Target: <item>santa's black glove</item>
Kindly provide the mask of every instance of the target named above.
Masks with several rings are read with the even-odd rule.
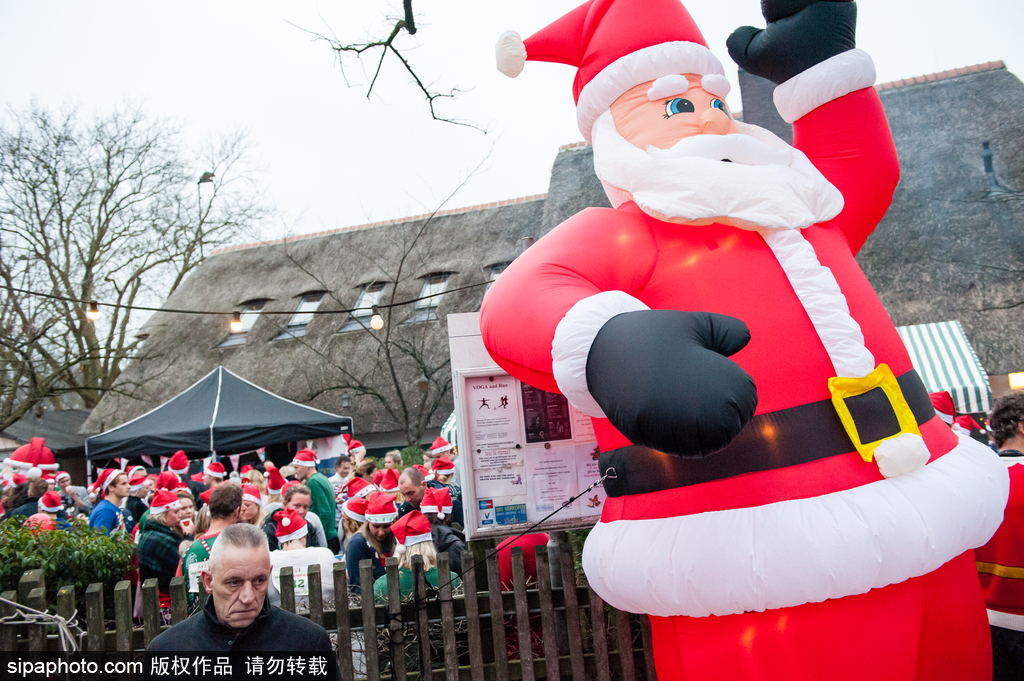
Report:
[[[620,314],[603,325],[589,350],[586,371],[588,388],[613,425],[634,443],[686,457],[704,457],[720,450],[730,443],[753,415],[757,405],[757,392],[752,378],[728,357],[742,349],[751,339],[746,325],[738,319],[720,314],[666,310],[644,310]]]
[[[727,40],[728,53],[741,69],[780,84],[811,67],[833,56],[855,48],[856,4],[851,0],[761,0],[762,12],[767,22],[767,28],[763,29],[747,26],[736,29]]]

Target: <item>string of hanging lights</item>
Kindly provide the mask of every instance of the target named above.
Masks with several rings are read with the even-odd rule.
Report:
[[[143,311],[214,316],[230,316],[231,320],[229,325],[233,333],[243,329],[240,310],[231,312],[172,308],[160,308],[148,306],[101,302],[96,300],[85,300],[51,294],[0,284],[0,289],[25,295],[50,299],[80,305],[85,309],[85,316],[92,321],[98,320],[101,315],[100,307],[132,311]],[[428,299],[459,291],[472,289],[488,285],[489,280],[407,300],[384,304],[376,304],[371,307],[370,329],[379,330],[384,327],[384,319],[380,311],[404,306]],[[338,310],[312,310],[303,313],[314,315],[329,315],[348,314],[364,308],[350,308]],[[260,311],[260,315],[293,315],[295,310]]]

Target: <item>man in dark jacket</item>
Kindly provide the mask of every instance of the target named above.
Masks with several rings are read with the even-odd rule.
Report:
[[[271,564],[265,536],[259,527],[246,524],[234,524],[224,529],[213,546],[209,561],[209,572],[202,572],[203,585],[211,595],[202,611],[172,627],[152,640],[147,653],[198,652],[306,652],[324,653],[330,663],[333,654],[329,636],[323,628],[307,619],[272,606],[266,597],[271,576]],[[152,665],[144,663],[144,670],[148,671]]]
[[[11,511],[11,517],[17,517],[26,518],[39,512],[38,509],[38,503],[43,494],[48,490],[48,482],[40,477],[31,479],[28,484],[28,496],[21,505]]]

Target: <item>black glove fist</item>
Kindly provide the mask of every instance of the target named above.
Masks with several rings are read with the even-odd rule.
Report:
[[[734,31],[727,41],[728,52],[739,67],[748,72],[780,84],[816,64],[855,47],[856,5],[852,0],[761,0],[762,12],[767,22],[767,29],[745,26]]]
[[[704,457],[722,449],[732,441],[753,415],[757,405],[757,392],[752,378],[728,357],[744,347],[751,338],[746,325],[738,319],[720,314],[666,310],[645,310],[621,314],[608,321],[598,333],[589,352],[586,371],[589,390],[614,426],[634,443],[686,457]]]

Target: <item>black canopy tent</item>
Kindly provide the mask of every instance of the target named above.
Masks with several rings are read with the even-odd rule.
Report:
[[[182,449],[191,457],[206,456],[212,452],[219,454],[236,454],[279,443],[352,434],[352,420],[287,400],[245,380],[223,367],[218,367],[189,388],[162,405],[116,428],[88,438],[85,443],[86,455],[89,460],[102,460],[116,457],[151,456],[168,456]]]

